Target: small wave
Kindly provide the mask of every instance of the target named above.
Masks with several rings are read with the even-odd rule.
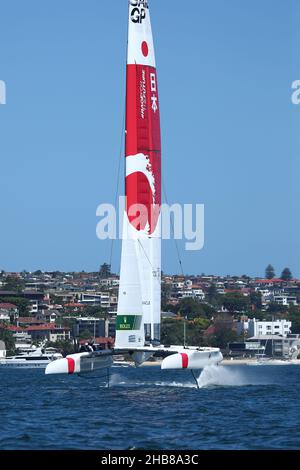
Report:
[[[119,374],[113,374],[111,377],[110,382],[110,386],[129,386],[141,387],[146,386],[169,387],[176,387],[195,388],[195,384],[187,382],[169,381],[153,381],[155,382],[148,381],[150,382],[131,380],[124,380],[124,376],[121,377]]]
[[[200,373],[199,377],[195,377],[196,380],[200,389],[212,387],[238,387],[256,385],[269,385],[273,381],[264,374],[253,373],[253,368],[221,366],[206,366]],[[183,381],[174,380],[172,381],[141,381],[129,379],[115,373],[111,375],[110,386],[133,387],[142,387],[147,386],[185,388],[193,389],[197,387],[191,376],[191,380]]]
[[[187,382],[180,382],[174,381],[172,382],[154,382],[155,387],[156,386],[169,387],[176,387],[191,388],[195,388],[195,384]]]
[[[245,373],[245,369],[222,366],[209,366],[204,368],[197,380],[199,388],[203,388],[215,386],[236,387],[254,385],[261,385],[269,383],[266,378],[250,375]]]
[[[21,441],[26,441],[26,442],[31,440],[31,436],[29,434],[25,433],[23,434],[19,437],[20,442]]]

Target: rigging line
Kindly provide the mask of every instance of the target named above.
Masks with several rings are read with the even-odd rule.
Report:
[[[181,260],[179,248],[177,240],[175,238],[175,232],[174,223],[172,217],[170,217],[171,227],[173,234],[174,241],[176,249],[178,261],[179,263],[182,276],[185,277],[184,271],[183,268],[182,260]],[[162,183],[164,196],[167,204],[169,205],[168,199],[164,182],[163,178],[162,180]]]
[[[118,167],[118,171],[116,191],[115,198],[115,210],[117,206],[117,201],[119,192],[120,182],[121,164],[123,157],[123,149],[125,146],[125,137],[126,131],[125,127],[126,113],[126,91],[125,92],[125,104],[124,108],[121,135],[120,149]],[[126,38],[126,53],[124,61],[127,66],[128,50],[129,44],[128,40],[129,34],[129,23],[127,23]],[[110,259],[110,266],[112,265],[112,261],[114,244],[114,240],[113,238],[111,242]],[[126,179],[126,167],[124,164],[124,176]],[[119,275],[120,273],[121,267],[119,263],[118,269]],[[121,264],[121,260],[120,258],[120,262]],[[125,91],[126,87],[125,85]]]
[[[138,238],[137,240],[143,251],[145,256],[151,267],[154,272],[154,268],[151,262],[151,261],[148,256],[140,240]],[[161,284],[161,280],[160,278],[156,278],[159,284]]]
[[[123,114],[122,126],[119,155],[118,160],[118,165],[117,178],[115,196],[114,201],[114,205],[116,211],[117,206],[119,191],[120,186],[120,182],[121,166],[123,154],[123,147],[125,132],[125,110]],[[114,239],[111,240],[110,259],[109,264],[112,265],[112,261],[114,244]]]

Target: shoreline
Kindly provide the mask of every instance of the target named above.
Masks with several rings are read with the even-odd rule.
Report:
[[[295,359],[290,361],[281,359],[271,359],[266,361],[262,363],[259,363],[256,359],[246,358],[243,358],[239,359],[224,359],[219,365],[226,366],[251,365],[259,365],[263,364],[268,365],[300,365],[300,359]],[[150,367],[161,366],[162,361],[146,361],[139,367]]]

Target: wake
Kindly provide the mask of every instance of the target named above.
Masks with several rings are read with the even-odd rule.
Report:
[[[197,380],[199,388],[216,387],[237,387],[253,385],[265,385],[270,383],[266,377],[260,377],[255,374],[249,372],[249,370],[241,367],[229,366],[209,366],[204,368]]]
[[[110,387],[142,387],[147,386],[184,388],[195,389],[202,389],[216,387],[238,387],[256,385],[267,385],[273,382],[264,374],[259,374],[251,368],[235,366],[218,366],[207,366],[200,372],[198,378],[195,374],[195,380],[191,379],[182,381],[177,379],[168,381],[162,380],[145,381],[144,378],[140,381],[135,378],[130,379],[121,374],[113,373],[110,379]]]
[[[129,380],[118,374],[112,374],[110,381],[110,386],[119,386],[140,387],[147,386],[170,387],[178,387],[195,388],[195,384],[187,382],[171,381],[160,381],[146,382],[142,380],[141,381],[133,380]]]

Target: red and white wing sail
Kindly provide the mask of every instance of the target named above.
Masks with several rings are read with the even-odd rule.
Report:
[[[121,267],[116,342],[116,347],[127,347],[143,346],[148,343],[156,343],[160,341],[161,260],[160,208],[161,204],[161,150],[160,115],[155,57],[148,1],[144,0],[131,0],[129,4],[129,16],[126,115],[126,176],[125,189],[127,202],[124,217]]]
[[[115,351],[74,354],[49,364],[46,370],[46,374],[88,372],[110,366],[112,362],[112,355],[122,350],[133,350],[133,358],[138,366],[155,352],[171,353],[162,363],[162,369],[196,369],[218,363],[223,359],[218,348],[200,348],[195,347],[185,348],[178,346],[165,347],[157,344],[160,340],[161,280],[161,236],[160,232],[161,186],[161,158],[160,115],[155,58],[148,2],[147,0],[130,0],[129,5],[129,23],[126,112],[126,179],[125,183],[127,202],[124,216],[121,267]]]

